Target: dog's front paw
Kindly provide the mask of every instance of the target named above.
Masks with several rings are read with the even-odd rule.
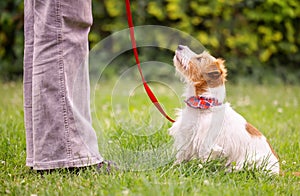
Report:
[[[182,163],[182,160],[178,160],[174,161],[173,165],[178,165]]]
[[[220,158],[220,157],[224,157],[225,155],[225,153],[224,148],[218,145],[214,145],[214,146],[211,151],[210,157],[213,159]]]

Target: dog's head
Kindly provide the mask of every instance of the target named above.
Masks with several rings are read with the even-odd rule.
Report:
[[[179,45],[176,51],[175,50],[175,55],[173,60],[177,71],[181,74],[187,83],[194,85],[196,95],[200,95],[208,91],[209,88],[215,88],[221,86],[223,86],[226,80],[226,76],[227,70],[225,69],[224,60],[220,59],[217,59],[209,54],[209,53],[205,51],[200,54],[197,54],[192,51],[186,46]]]

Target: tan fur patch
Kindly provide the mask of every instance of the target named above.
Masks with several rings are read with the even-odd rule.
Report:
[[[221,73],[222,84],[223,83],[225,83],[227,74],[227,69],[225,67],[225,60],[221,59],[218,58],[216,62],[217,67],[218,66]]]
[[[195,96],[202,94],[207,91],[208,87],[207,82],[204,80],[199,81],[201,82],[196,82],[194,83],[195,91]]]
[[[196,64],[191,61],[189,63],[188,77],[189,75],[190,80],[194,82],[195,92],[195,96],[196,96],[203,93],[207,91],[208,87],[206,80],[203,78],[201,70],[198,68]]]
[[[248,133],[253,137],[257,137],[262,136],[261,132],[259,132],[259,130],[254,127],[254,126],[249,123],[246,123],[246,127],[245,127]]]
[[[270,147],[272,152],[277,159],[279,160],[279,158],[277,154],[268,141],[267,139],[267,142],[269,146]]]
[[[246,124],[246,129],[249,134],[254,137],[257,137],[262,136],[262,133],[252,125],[249,123]],[[272,147],[268,141],[267,142],[272,152],[277,159],[279,159],[279,158],[275,151]]]
[[[191,81],[196,82],[201,82],[199,81],[203,80],[202,74],[200,68],[192,61],[189,62],[188,77],[189,77]]]

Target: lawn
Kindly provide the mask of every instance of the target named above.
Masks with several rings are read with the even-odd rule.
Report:
[[[99,138],[99,146],[103,155],[119,164],[120,170],[114,171],[110,174],[100,173],[93,167],[75,174],[64,170],[42,175],[30,170],[25,165],[25,134],[23,121],[22,98],[22,82],[0,83],[0,92],[1,96],[0,109],[0,195],[138,195],[300,195],[300,177],[293,176],[291,172],[300,171],[300,131],[299,127],[300,117],[300,88],[296,86],[273,85],[235,84],[227,85],[227,99],[237,111],[243,115],[246,119],[262,131],[280,157],[281,168],[286,176],[268,176],[255,171],[232,173],[226,173],[224,169],[219,162],[212,162],[204,164],[194,161],[176,166],[172,165],[173,155],[170,149],[171,139],[167,133],[167,128],[172,125],[158,116],[140,87],[128,95],[122,93],[109,82],[95,90],[95,96],[92,100],[93,122]],[[180,96],[172,96],[172,92],[166,94],[164,88],[155,89],[155,84],[154,89],[170,115],[174,117],[174,108],[183,106]]]

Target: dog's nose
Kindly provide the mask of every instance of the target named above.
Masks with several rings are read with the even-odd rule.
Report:
[[[185,46],[181,45],[180,46],[179,44],[177,49],[179,50],[183,50]]]

